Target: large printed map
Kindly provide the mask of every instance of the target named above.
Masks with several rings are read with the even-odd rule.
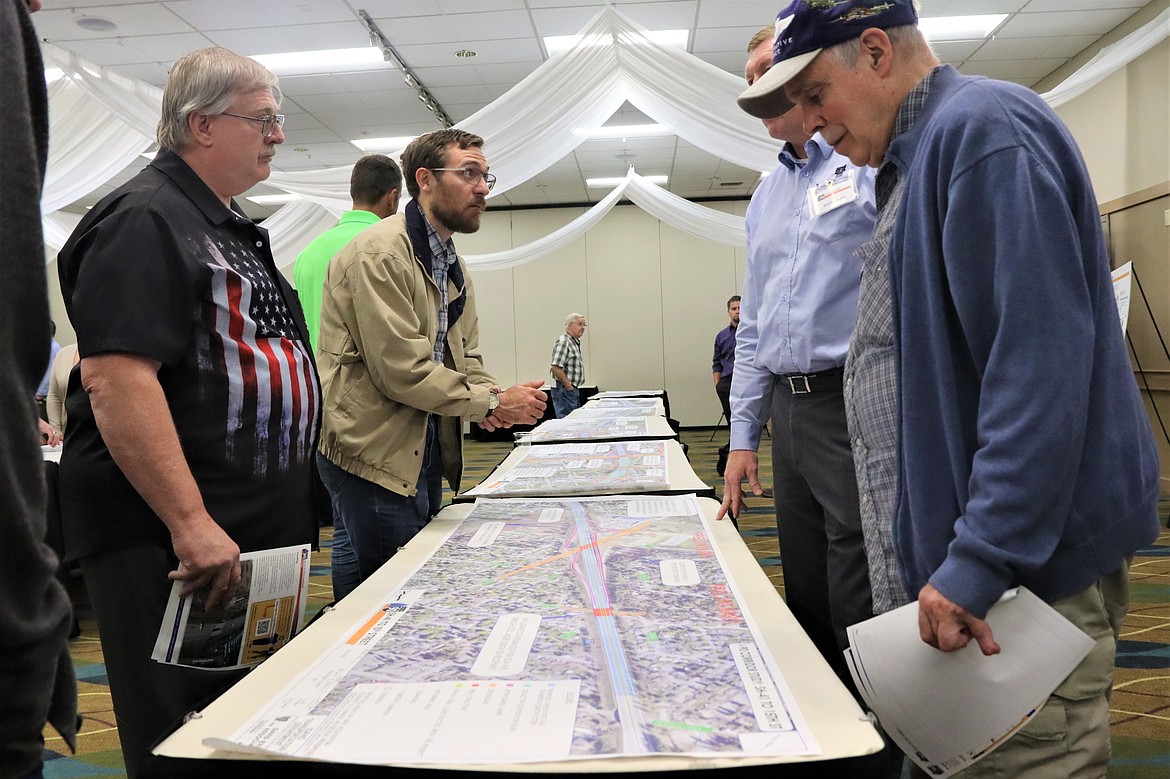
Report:
[[[745,614],[706,531],[694,496],[620,498],[480,500],[431,557],[363,623],[355,627],[227,742],[208,740],[209,746],[358,763],[497,763],[658,754],[733,755],[813,754],[818,751],[771,656]]]
[[[645,438],[650,433],[647,418],[644,414],[631,417],[586,417],[553,419],[543,422],[527,434],[529,441],[538,443],[597,440],[616,440],[632,438]]]
[[[666,440],[584,443],[520,447],[508,459],[516,462],[498,477],[490,477],[467,493],[470,495],[494,495],[498,496],[603,494],[663,491],[669,487]]]

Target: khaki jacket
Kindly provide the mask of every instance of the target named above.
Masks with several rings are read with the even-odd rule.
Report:
[[[484,369],[478,350],[478,323],[471,281],[461,258],[466,284],[462,291],[448,282],[450,300],[467,295],[462,315],[448,330],[444,364],[435,364],[433,354],[440,294],[429,269],[416,256],[407,232],[405,214],[399,213],[364,230],[329,263],[323,296],[317,357],[323,392],[323,424],[319,451],[343,470],[401,495],[414,496],[422,466],[428,414],[439,415],[443,473],[452,489],[459,492],[462,471],[462,418],[478,423],[487,415],[489,390],[496,382]]]

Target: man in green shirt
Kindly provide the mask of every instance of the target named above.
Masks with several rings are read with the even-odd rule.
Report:
[[[353,169],[350,182],[352,209],[341,216],[338,224],[320,235],[307,245],[297,258],[293,272],[294,284],[300,298],[309,332],[311,347],[315,353],[318,345],[322,289],[328,264],[335,254],[364,229],[397,212],[402,181],[401,169],[390,157],[380,154],[369,154],[358,160]]]
[[[296,260],[293,271],[294,282],[304,313],[312,350],[316,353],[319,341],[320,315],[324,282],[330,260],[347,244],[362,231],[383,219],[397,213],[402,182],[401,170],[390,157],[380,154],[369,154],[358,160],[351,174],[350,185],[352,209],[342,215],[337,225],[318,236],[304,248]],[[334,532],[331,553],[331,577],[336,598],[346,594],[360,582],[356,558],[348,533],[337,512],[333,511]]]

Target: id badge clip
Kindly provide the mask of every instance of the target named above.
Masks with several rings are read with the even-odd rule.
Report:
[[[856,180],[857,171],[852,168],[847,168],[828,179],[814,186],[807,191],[810,209],[814,217],[818,217],[835,209],[859,199],[859,191]]]

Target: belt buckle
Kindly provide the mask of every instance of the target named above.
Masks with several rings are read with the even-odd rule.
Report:
[[[786,377],[790,387],[791,394],[808,394],[812,392],[809,382],[809,377],[806,375],[800,375],[796,376],[790,376]]]

